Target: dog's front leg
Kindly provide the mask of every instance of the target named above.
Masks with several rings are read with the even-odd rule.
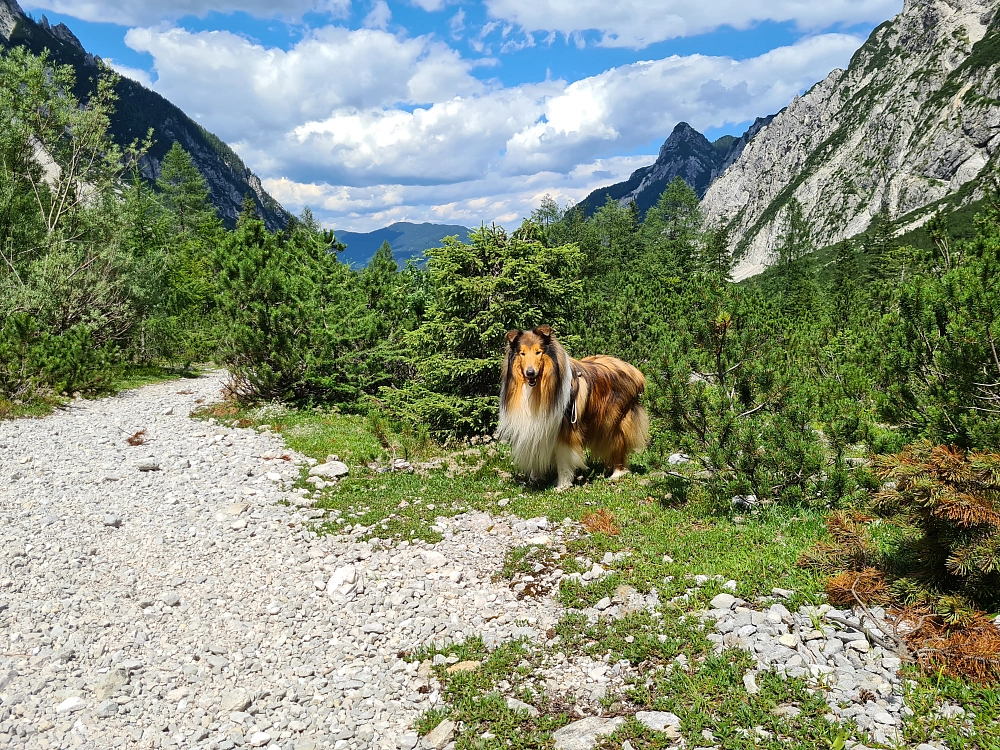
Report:
[[[575,478],[576,469],[583,464],[582,457],[576,449],[570,445],[561,444],[557,446],[555,454],[555,460],[557,471],[557,484],[555,489],[558,491],[564,491],[572,486]]]

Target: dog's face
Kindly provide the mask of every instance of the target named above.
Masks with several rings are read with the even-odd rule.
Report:
[[[508,356],[512,372],[533,388],[543,376],[545,369],[549,364],[548,348],[552,340],[552,328],[546,325],[538,327],[530,331],[511,331],[506,335],[509,348]]]

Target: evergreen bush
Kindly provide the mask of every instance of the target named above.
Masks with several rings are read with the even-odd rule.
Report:
[[[440,248],[429,250],[427,274],[431,293],[423,321],[408,337],[415,378],[382,388],[380,396],[398,418],[426,426],[437,436],[479,434],[493,431],[497,418],[501,359],[506,331],[549,323],[559,332],[572,330],[572,317],[580,302],[582,287],[579,277],[582,255],[576,245],[545,246],[539,226],[527,220],[518,230],[510,234],[496,226],[473,231],[468,244],[447,237]],[[571,335],[563,340],[571,351],[575,342]]]
[[[876,508],[879,513],[916,532],[905,539],[894,587],[906,604],[929,603],[949,621],[957,620],[972,609],[995,611],[1000,607],[1000,454],[963,450],[922,441],[909,446],[900,453],[878,457],[875,462],[878,474],[886,484],[876,497]]]

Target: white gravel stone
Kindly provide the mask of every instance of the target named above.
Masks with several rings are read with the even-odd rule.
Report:
[[[712,599],[710,603],[714,609],[731,609],[736,604],[737,600],[735,596],[727,593],[721,593]]]
[[[71,713],[80,710],[86,706],[86,700],[78,696],[75,696],[67,698],[56,706],[55,711],[58,714]]]

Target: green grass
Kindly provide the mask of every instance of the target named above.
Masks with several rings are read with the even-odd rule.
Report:
[[[131,365],[126,367],[115,381],[112,388],[115,392],[134,389],[157,383],[187,378],[191,379],[199,377],[203,371],[199,368],[180,368],[152,365]]]
[[[904,734],[907,746],[915,746],[921,743],[940,739],[944,741],[951,750],[969,750],[973,749],[994,750],[1000,747],[1000,694],[995,687],[977,685],[945,676],[921,676],[911,667],[906,675],[912,679],[905,697],[907,703],[914,711],[914,715],[908,719],[904,728]],[[944,718],[935,710],[946,702],[957,704],[965,709],[965,716],[957,718]]]
[[[526,518],[545,516],[557,523],[567,518],[577,522],[600,509],[610,514],[618,533],[582,533],[561,546],[512,547],[497,577],[506,580],[539,564],[569,573],[585,569],[608,553],[626,553],[609,576],[586,585],[564,579],[556,596],[568,607],[587,607],[625,584],[644,594],[656,589],[662,604],[655,613],[643,611],[593,625],[571,611],[562,619],[548,643],[510,642],[489,652],[478,638],[408,655],[421,661],[437,653],[482,663],[475,671],[448,674],[443,664],[433,668],[444,689],[444,704],[422,716],[414,728],[423,735],[445,718],[463,723],[456,748],[552,748],[551,733],[576,718],[564,696],[548,696],[537,673],[555,653],[630,662],[639,674],[616,705],[610,696],[605,707],[610,714],[644,710],[669,710],[681,717],[683,735],[689,747],[710,745],[702,731],[711,730],[716,746],[727,748],[842,748],[845,738],[865,739],[852,724],[829,724],[822,695],[809,693],[801,681],[758,674],[761,692],[749,701],[741,682],[744,673],[753,666],[749,655],[735,650],[716,655],[693,611],[704,609],[726,579],[737,580],[737,595],[751,601],[778,587],[796,591],[789,607],[821,601],[822,582],[815,572],[796,567],[797,557],[826,535],[822,510],[774,506],[740,516],[721,510],[695,486],[686,498],[675,479],[654,472],[635,474],[613,484],[596,475],[565,492],[526,486],[513,474],[508,451],[502,445],[448,450],[430,443],[422,434],[397,432],[380,420],[321,409],[293,411],[271,406],[248,410],[221,404],[204,409],[201,414],[242,426],[265,425],[282,435],[288,447],[321,461],[333,453],[350,465],[349,476],[313,496],[328,515],[317,521],[317,531],[335,533],[348,523],[369,526],[368,537],[439,540],[434,519],[474,509]],[[1000,702],[994,692],[956,681],[931,679],[914,674],[908,702],[916,713],[906,724],[907,746],[946,737],[951,749],[1000,749]],[[671,747],[666,738],[631,720],[600,746],[617,749],[626,738],[636,750]],[[964,730],[960,721],[941,719],[934,710],[946,700],[957,701],[975,713]],[[402,456],[418,467],[417,473],[377,473],[368,464],[382,466]],[[514,695],[539,709],[538,718],[507,708],[504,695]],[[771,710],[784,704],[798,708],[797,716],[776,716]],[[656,468],[655,456],[636,456],[636,466]],[[709,583],[695,589],[691,576],[713,576]],[[672,605],[670,599],[686,594],[689,599]],[[686,666],[677,666],[676,657],[684,656]]]
[[[86,398],[95,398],[156,383],[183,378],[197,378],[201,371],[192,369],[183,369],[152,365],[129,365],[124,368],[109,387]],[[69,397],[52,394],[38,393],[25,400],[13,400],[0,396],[0,420],[26,418],[39,418],[50,415],[57,409],[65,405],[71,400]]]

